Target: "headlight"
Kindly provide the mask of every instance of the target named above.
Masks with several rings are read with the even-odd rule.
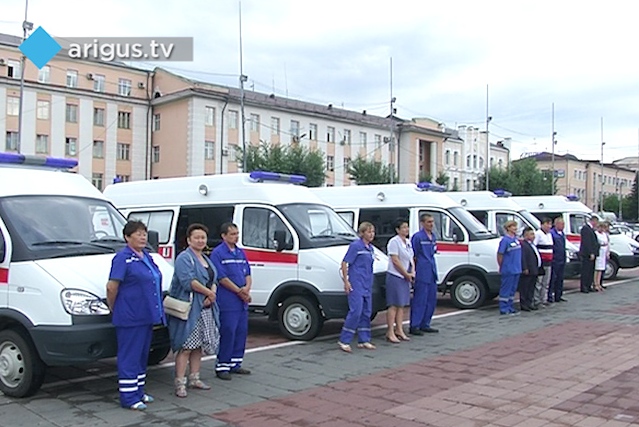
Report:
[[[110,311],[108,307],[100,298],[93,294],[82,290],[72,289],[66,289],[61,292],[61,301],[64,308],[70,315],[106,315],[110,313]]]
[[[571,250],[566,250],[566,254],[568,259],[571,260],[578,260],[579,258],[578,252]]]

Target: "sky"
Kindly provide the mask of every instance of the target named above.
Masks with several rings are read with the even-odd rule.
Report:
[[[391,90],[399,118],[429,117],[455,129],[459,124],[485,128],[488,104],[490,142],[512,137],[512,159],[519,158],[524,153],[552,151],[553,116],[556,135],[555,154],[569,153],[585,159],[599,160],[604,140],[604,162],[639,154],[639,24],[639,2],[627,0],[590,1],[406,0],[383,1],[373,0],[191,0],[182,2],[155,0],[29,0],[27,19],[56,37],[139,37],[186,36],[194,38],[194,62],[130,63],[145,68],[160,66],[191,78],[238,87],[241,55],[243,73],[249,77],[245,89],[283,96],[385,116],[389,114]],[[0,0],[0,33],[21,36],[26,0]],[[240,49],[240,8],[242,45]]]

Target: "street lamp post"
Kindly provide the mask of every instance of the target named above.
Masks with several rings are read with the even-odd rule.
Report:
[[[604,160],[603,156],[604,152],[604,148],[605,142],[601,141],[601,167],[600,184],[601,182],[600,191],[599,210],[601,214],[604,210],[603,205],[603,196],[605,179],[604,178]]]

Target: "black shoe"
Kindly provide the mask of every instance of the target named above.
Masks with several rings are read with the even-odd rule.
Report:
[[[241,367],[239,368],[231,371],[232,374],[249,375],[251,374],[251,371],[247,369]]]
[[[521,311],[531,312],[532,310],[531,308],[526,306],[522,306],[521,309]]]
[[[232,380],[231,374],[229,372],[225,371],[220,371],[222,372],[217,372],[216,375],[219,379],[224,380]]]
[[[419,328],[415,328],[411,327],[409,330],[409,334],[414,335],[420,336],[425,334]]]
[[[533,311],[539,310],[538,309],[538,307],[536,306],[532,306],[529,308]]]
[[[558,302],[567,302],[567,300],[562,297],[558,299]]]
[[[438,329],[429,327],[424,327],[426,328],[420,328],[421,331],[427,333],[438,333],[439,331]]]
[[[590,293],[590,291],[588,290],[582,290],[579,292],[584,293]]]

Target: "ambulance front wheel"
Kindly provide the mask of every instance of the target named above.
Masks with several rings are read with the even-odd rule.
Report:
[[[319,333],[323,325],[323,318],[321,315],[319,307],[316,301],[303,296],[291,296],[284,300],[278,311],[279,328],[284,336],[291,340],[309,341],[315,338]]]
[[[46,368],[29,338],[25,338],[16,330],[7,329],[0,332],[0,391],[6,395],[12,397],[27,397],[36,393],[40,388],[44,380]]]
[[[462,276],[455,280],[451,288],[451,296],[453,304],[458,308],[463,309],[472,309],[480,307],[484,303],[487,298],[487,290],[483,283],[477,278],[473,276]]]

